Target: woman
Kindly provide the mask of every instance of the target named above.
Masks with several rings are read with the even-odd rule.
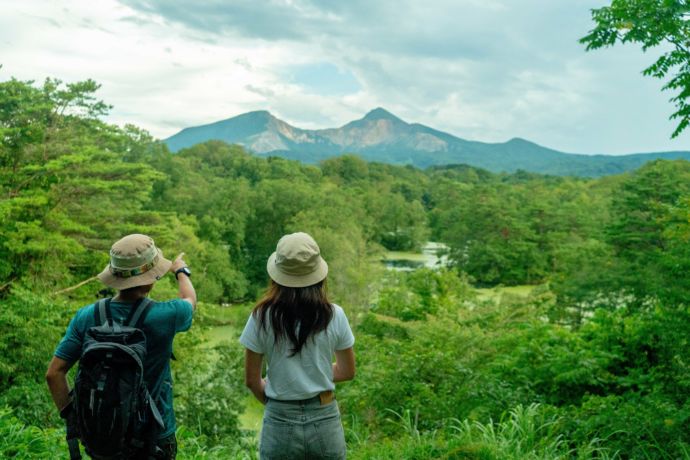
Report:
[[[339,412],[333,393],[335,382],[351,380],[355,375],[354,337],[342,308],[328,301],[325,286],[328,266],[321,256],[317,243],[307,233],[294,233],[281,238],[274,253],[268,259],[267,270],[272,282],[265,296],[257,303],[239,340],[245,347],[245,382],[259,401],[266,405],[260,443],[260,459],[324,458],[343,459],[347,456],[344,435]],[[267,363],[266,378],[262,379],[262,362],[265,355]]]

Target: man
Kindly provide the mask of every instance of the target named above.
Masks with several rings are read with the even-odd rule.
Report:
[[[149,236],[138,234],[131,234],[114,243],[110,251],[110,263],[97,277],[106,285],[119,291],[109,304],[113,319],[120,324],[124,323],[134,305],[149,294],[155,282],[169,272],[175,274],[179,287],[178,299],[153,303],[144,319],[141,327],[146,335],[147,351],[144,367],[144,377],[148,390],[162,417],[164,426],[158,437],[157,444],[161,459],[175,459],[178,445],[175,437],[176,425],[172,402],[172,382],[170,366],[173,339],[176,333],[188,330],[191,326],[193,312],[196,306],[196,294],[190,279],[191,273],[184,261],[182,252],[173,262],[166,259]],[[64,337],[59,344],[49,365],[46,378],[54,402],[64,418],[71,409],[69,391],[66,374],[81,355],[84,338],[87,330],[96,325],[95,303],[80,309],[71,321]]]

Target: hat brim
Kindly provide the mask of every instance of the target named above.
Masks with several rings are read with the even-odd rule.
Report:
[[[103,271],[97,275],[98,279],[106,285],[117,290],[122,290],[140,286],[153,284],[164,276],[169,270],[173,262],[164,258],[162,251],[158,249],[159,262],[156,265],[145,273],[127,278],[115,277],[110,270],[110,265],[107,265]]]
[[[328,266],[325,260],[319,256],[319,262],[316,269],[311,273],[304,275],[292,275],[286,274],[279,270],[279,269],[275,262],[276,256],[276,251],[269,258],[267,262],[267,271],[272,280],[281,285],[287,287],[305,287],[313,285],[325,279],[328,273]]]

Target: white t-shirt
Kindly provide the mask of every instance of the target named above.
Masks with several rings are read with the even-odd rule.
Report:
[[[340,306],[333,304],[333,316],[326,329],[309,338],[298,354],[290,357],[291,342],[287,339],[282,339],[276,344],[268,315],[266,316],[267,324],[265,331],[251,314],[240,338],[240,343],[251,351],[265,355],[267,362],[266,397],[278,400],[299,400],[311,398],[323,391],[334,389],[332,370],[333,357],[336,350],[343,350],[353,346],[355,340],[344,311]]]

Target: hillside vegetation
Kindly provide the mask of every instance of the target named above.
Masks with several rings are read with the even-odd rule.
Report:
[[[175,341],[175,403],[179,422],[180,458],[255,458],[257,438],[239,427],[247,393],[242,386],[242,351],[234,336],[210,348],[204,341],[208,328],[222,323],[242,327],[252,302],[266,284],[265,261],[281,235],[298,230],[313,234],[330,266],[329,287],[333,300],[345,308],[355,328],[358,375],[337,391],[352,459],[587,459],[591,458],[656,459],[690,458],[689,298],[690,276],[690,162],[654,161],[631,173],[593,180],[557,177],[521,172],[497,174],[467,166],[418,168],[370,163],[350,154],[309,165],[280,158],[259,158],[221,142],[207,142],[174,154],[140,128],[111,126],[100,120],[109,107],[94,96],[98,86],[92,80],[68,85],[49,79],[41,85],[13,80],[0,83],[0,430],[0,456],[12,458],[53,458],[64,433],[42,377],[53,351],[75,309],[93,301],[102,286],[87,281],[106,265],[109,245],[125,233],[149,233],[169,257],[185,250],[201,302],[194,328]],[[385,271],[379,261],[385,250],[415,250],[431,239],[449,245],[450,267],[404,273]],[[533,285],[527,297],[477,295],[475,288]],[[171,279],[156,284],[155,299],[176,295]]]

